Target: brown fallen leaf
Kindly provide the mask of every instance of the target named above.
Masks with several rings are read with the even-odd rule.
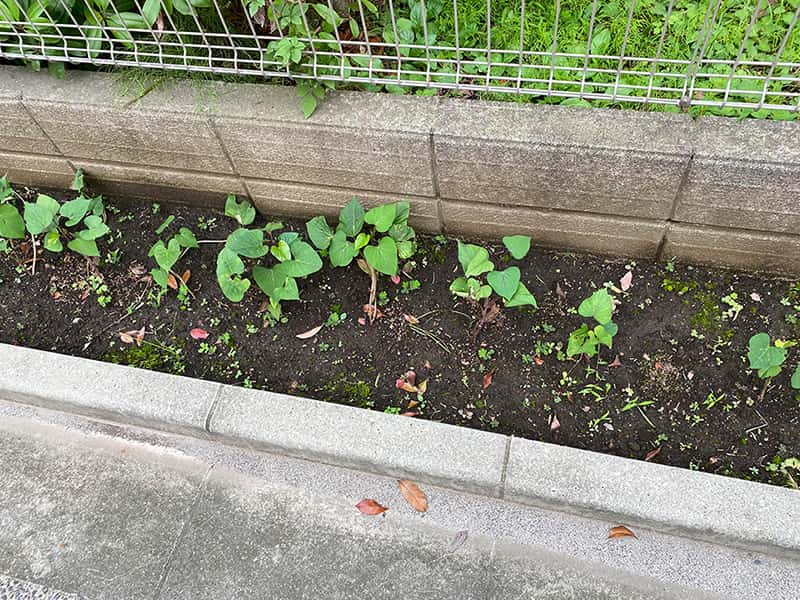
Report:
[[[183,274],[181,278],[185,286],[187,284],[191,276],[191,271],[187,269]]]
[[[362,310],[368,317],[376,319],[380,318],[384,315],[381,310],[375,306],[367,304],[362,305]]]
[[[661,450],[661,445],[653,450],[647,453],[644,460],[649,461],[656,457],[660,452]]]
[[[122,342],[127,344],[131,344],[135,342],[137,346],[141,347],[145,333],[144,326],[140,330],[131,330],[124,332],[119,332],[118,334]]]
[[[315,327],[309,330],[302,333],[296,335],[295,337],[299,339],[308,339],[312,338],[322,330],[324,324]]]
[[[623,525],[619,525],[609,529],[608,535],[608,539],[613,539],[625,537],[637,537],[634,532],[627,527]]]
[[[412,400],[408,402],[407,409],[411,409],[416,407],[418,405],[418,401],[416,400]]]
[[[623,292],[628,290],[631,286],[633,274],[632,271],[627,271],[625,275],[620,279],[620,287]]]
[[[544,360],[541,358],[537,356],[535,357],[534,358],[534,363],[538,366],[540,366],[544,364]]]
[[[169,274],[167,280],[168,287],[174,290],[178,290],[178,286],[176,278],[171,274]]]
[[[617,354],[612,362],[608,364],[608,367],[611,368],[621,367],[622,365],[618,354]]]
[[[358,503],[356,507],[362,514],[369,515],[377,515],[385,512],[389,509],[383,506],[374,500],[372,499],[364,499]]]
[[[401,492],[404,498],[413,508],[419,512],[426,512],[427,508],[427,498],[423,491],[414,483],[408,480],[398,480],[398,484]]]
[[[201,328],[194,328],[190,330],[190,335],[193,339],[198,340],[203,340],[209,338],[209,333],[205,330]]]
[[[550,429],[551,431],[555,431],[560,428],[560,423],[556,415],[554,413],[553,415],[550,424]]]
[[[404,314],[403,316],[405,320],[409,323],[413,325],[419,324],[420,322],[418,318],[413,315],[409,314]]]
[[[400,416],[413,417],[418,415],[418,413],[411,411],[408,412],[400,413],[399,417]]]
[[[496,370],[497,369],[492,369],[492,370],[486,373],[483,378],[483,388],[484,390],[491,386],[493,382],[493,376]]]

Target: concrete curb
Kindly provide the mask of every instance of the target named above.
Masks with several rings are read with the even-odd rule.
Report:
[[[263,213],[288,216],[333,215],[346,200],[356,195],[369,204],[403,198],[411,200],[413,225],[429,232],[498,237],[513,232],[532,234],[539,246],[659,259],[672,257],[706,264],[800,274],[800,123],[733,119],[626,110],[595,109],[348,92],[333,93],[309,120],[303,119],[293,89],[283,86],[210,82],[180,82],[151,91],[141,99],[123,97],[113,75],[73,70],[61,81],[17,67],[0,67],[0,174],[8,172],[13,181],[29,185],[68,186],[75,168],[83,168],[92,187],[103,193],[218,206],[228,192],[248,197]]]
[[[0,344],[0,398],[101,419],[200,436],[211,436],[232,444],[400,478],[407,478],[521,503],[663,531],[676,532],[689,537],[795,558],[800,557],[800,494],[792,490],[442,424],[268,392],[251,390]]]

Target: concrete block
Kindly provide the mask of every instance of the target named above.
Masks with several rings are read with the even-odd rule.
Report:
[[[653,219],[668,218],[691,152],[691,121],[676,115],[643,115],[629,111],[582,110],[560,107],[450,101],[442,103],[434,132],[436,169],[441,197],[448,199],[503,204],[523,205],[548,209],[570,210]]]
[[[209,422],[209,432],[223,436],[234,444],[257,447],[294,456],[401,478],[408,478],[498,496],[507,438],[489,433],[279,394],[224,386],[217,405]]]
[[[227,195],[231,193],[244,197],[248,194],[240,178],[229,175],[209,174],[115,163],[93,162],[85,161],[76,161],[75,166],[84,169],[87,183],[91,185],[91,189],[107,195],[116,195],[153,202],[162,200],[199,206],[205,208],[222,208]]]
[[[57,188],[68,188],[72,181],[74,174],[68,163],[64,158],[48,155],[5,152],[0,151],[0,176],[7,174],[10,181],[16,184]]]
[[[216,118],[214,123],[238,173],[246,178],[258,178],[305,184],[319,184],[336,187],[404,195],[433,196],[434,192],[429,149],[429,138],[427,134],[396,132],[384,129],[320,127],[311,122],[302,124],[234,120],[226,118]]]
[[[676,257],[685,262],[706,265],[727,267],[794,275],[800,274],[800,236],[794,235],[764,233],[756,231],[714,228],[675,224],[670,224],[661,255],[664,259]]]
[[[104,105],[93,106],[75,103],[58,103],[27,99],[26,104],[36,120],[64,155],[77,161],[83,160],[110,161],[145,166],[155,166],[221,174],[233,174],[233,170],[206,118],[188,113],[182,114],[125,109]]]
[[[558,249],[570,249],[600,254],[655,258],[666,225],[658,221],[648,221],[574,212],[557,212],[540,210],[524,207],[503,207],[490,204],[478,204],[441,200],[441,210],[445,233],[486,238],[495,238],[518,233],[532,236],[534,245]]]
[[[555,508],[597,517],[603,515],[631,526],[637,525],[688,534],[707,540],[797,555],[800,550],[800,531],[795,522],[800,508],[800,495],[788,489],[698,472],[517,438],[513,438],[506,473],[504,498],[521,503]]]
[[[8,100],[0,100],[0,148],[9,151],[33,154],[58,155],[57,150],[27,113],[19,100],[10,99]]]
[[[709,158],[694,158],[676,210],[675,220],[687,223],[782,233],[800,233],[800,161],[794,164],[766,162],[748,159],[740,160]],[[800,126],[796,136],[800,140]]]
[[[411,202],[411,211],[410,224],[421,231],[432,232],[439,232],[441,228],[435,199],[422,197],[391,194],[376,194],[362,191],[294,184],[263,180],[247,179],[246,183],[256,207],[262,214],[309,218],[321,214],[334,219],[338,216],[339,210],[352,198],[358,198],[367,208],[380,203],[405,200]]]
[[[113,418],[127,423],[180,432],[195,432],[204,429],[206,417],[219,390],[219,384],[196,379],[186,378],[51,353],[0,343],[0,397],[54,409],[61,409],[97,418]]]

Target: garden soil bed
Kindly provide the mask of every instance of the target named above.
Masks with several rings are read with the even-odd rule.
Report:
[[[35,276],[18,264],[25,248],[0,256],[0,342],[142,367],[412,416],[666,464],[781,484],[788,480],[771,466],[777,457],[800,456],[800,401],[788,383],[799,353],[792,347],[783,370],[759,401],[763,386],[745,359],[749,337],[760,330],[784,339],[800,339],[800,286],[794,281],[670,263],[606,259],[579,254],[544,251],[536,247],[520,264],[522,279],[538,300],[539,309],[507,309],[475,339],[472,332],[481,310],[453,297],[448,289],[458,270],[455,240],[422,236],[412,277],[420,288],[408,290],[381,277],[382,315],[373,325],[359,323],[370,280],[355,266],[333,270],[329,265],[300,284],[302,301],[284,303],[286,323],[266,324],[262,304],[266,297],[254,286],[239,305],[225,300],[215,279],[216,244],[203,244],[183,257],[179,267],[191,270],[189,286],[194,296],[182,303],[172,291],[157,305],[152,299],[155,287],[147,274],[154,265],[147,255],[166,216],[175,217],[162,239],[186,225],[201,239],[223,240],[236,224],[219,211],[165,204],[153,205],[106,198],[114,240],[100,242],[103,259],[88,260],[75,254],[39,252]],[[631,289],[615,294],[622,300],[613,318],[620,328],[611,351],[603,347],[599,360],[567,360],[563,354],[569,334],[585,320],[576,313],[578,304],[606,281],[617,288],[629,268],[633,275]],[[422,401],[396,387],[396,380],[411,369],[428,384]],[[124,344],[118,333],[145,327],[145,345]],[[312,339],[298,339],[296,335],[328,322]],[[490,254],[501,265],[507,252],[494,243]],[[427,336],[412,328],[404,315],[415,315]],[[203,341],[190,336],[192,328],[202,328],[211,335]],[[305,233],[303,221],[283,221],[287,227]],[[728,302],[733,292],[742,306],[738,313]],[[33,199],[35,191],[17,188],[21,194]],[[93,291],[101,279],[108,292]],[[98,299],[110,295],[110,302],[102,307]],[[639,407],[622,409],[633,400]],[[75,196],[49,192],[58,198]]]

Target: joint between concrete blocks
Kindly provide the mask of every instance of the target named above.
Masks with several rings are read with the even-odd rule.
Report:
[[[20,92],[20,96],[19,103],[23,110],[55,150],[58,154],[58,156],[64,160],[73,173],[77,173],[77,169],[70,159],[69,160],[60,147],[56,143],[54,139],[50,136],[35,117],[35,116],[24,101],[24,96],[22,92]]]
[[[499,498],[503,500],[505,493],[505,487],[507,472],[508,465],[510,457],[511,445],[514,436],[508,436],[506,440],[506,444],[504,454],[503,465],[502,463],[499,491]]]
[[[219,132],[214,119],[208,117],[207,122],[215,137],[220,146],[221,150],[231,169],[234,174],[238,179],[247,195],[247,199],[251,204],[255,204],[252,194],[246,180],[238,171],[226,146]]]
[[[434,136],[434,130],[432,127],[429,132],[429,156],[431,163],[431,170],[432,186],[434,194],[437,217],[439,225],[438,230],[444,233],[444,222],[442,205],[439,187],[439,181]]]
[[[203,428],[206,433],[210,433],[210,424],[220,400],[224,386],[223,384],[219,384],[204,421],[204,425]]]

